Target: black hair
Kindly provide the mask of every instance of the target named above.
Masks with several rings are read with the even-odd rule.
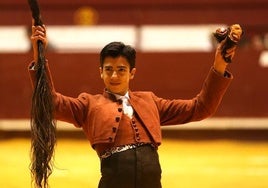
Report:
[[[130,66],[130,70],[131,70],[135,67],[136,57],[136,52],[134,48],[129,45],[125,45],[124,43],[120,42],[112,42],[108,44],[101,50],[100,55],[100,67],[103,67],[104,61],[106,57],[110,57],[115,58],[120,56],[125,57]]]

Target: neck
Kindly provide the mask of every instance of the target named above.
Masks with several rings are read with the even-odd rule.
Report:
[[[124,94],[120,93],[115,93],[110,91],[106,89],[105,88],[105,92],[106,92],[113,95],[125,96],[127,94],[128,96],[128,92],[127,90]]]

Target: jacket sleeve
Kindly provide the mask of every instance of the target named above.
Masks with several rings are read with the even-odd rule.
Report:
[[[228,72],[229,77],[225,77],[219,74],[212,68],[211,69],[207,77],[204,82],[203,86],[199,94],[195,97],[191,99],[187,100],[178,99],[174,100],[168,100],[160,98],[153,96],[156,104],[159,111],[160,121],[161,125],[169,125],[182,124],[194,121],[198,121],[206,118],[213,115],[216,111],[225,93],[233,78],[233,76]]]
[[[55,90],[52,78],[47,60],[45,66],[46,69],[46,73],[47,79],[52,90],[53,97],[54,103],[54,115],[57,120],[61,120],[70,123],[74,124],[77,127],[81,127],[85,121],[86,113],[87,115],[88,103],[88,98],[87,94],[83,93],[81,94],[76,98],[68,97],[61,94],[55,91]],[[29,66],[28,68],[32,85],[33,89],[35,87],[36,81],[36,71],[34,68],[35,64],[33,61]]]

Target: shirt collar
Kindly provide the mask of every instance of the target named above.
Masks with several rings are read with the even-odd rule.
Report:
[[[117,100],[122,98],[126,98],[129,99],[129,93],[127,92],[124,96],[116,94],[112,94],[116,97]]]
[[[105,92],[114,96],[116,99],[117,100],[124,98],[130,99],[128,90],[127,93],[124,95],[123,96],[118,94],[113,93],[105,89]]]

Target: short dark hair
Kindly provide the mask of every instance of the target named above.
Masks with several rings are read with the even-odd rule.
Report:
[[[115,58],[120,56],[125,57],[130,66],[130,70],[131,70],[135,67],[136,57],[136,52],[134,48],[129,45],[125,45],[124,43],[120,42],[112,42],[108,44],[101,50],[100,55],[100,66],[103,67],[103,64],[106,57],[110,57]]]

